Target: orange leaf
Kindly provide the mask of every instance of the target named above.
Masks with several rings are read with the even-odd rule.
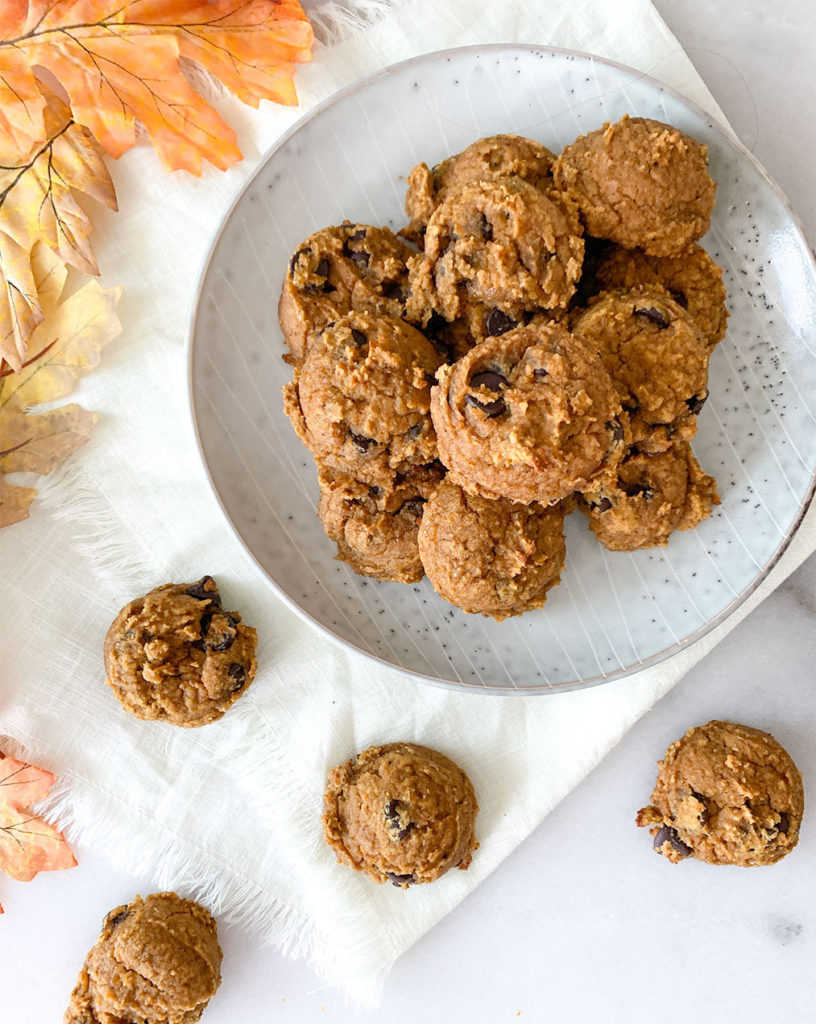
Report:
[[[5,20],[5,39],[0,36],[0,77],[7,77],[10,87],[30,92],[31,67],[38,64],[50,70],[66,90],[74,118],[89,129],[105,150],[117,157],[137,142],[137,123],[144,126],[165,166],[199,174],[203,158],[224,170],[242,157],[233,132],[183,75],[179,62],[180,56],[192,59],[217,76],[240,99],[255,106],[263,98],[294,105],[293,63],[309,60],[314,35],[298,0],[186,0],[30,0],[26,19],[9,15]],[[23,54],[27,67],[20,69],[18,57]]]
[[[62,833],[31,811],[31,806],[44,799],[56,780],[56,776],[35,766],[24,763],[0,752],[0,870],[20,881],[30,881],[39,871],[69,869],[77,863]]]

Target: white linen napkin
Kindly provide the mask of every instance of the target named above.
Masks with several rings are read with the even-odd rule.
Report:
[[[301,107],[295,112],[265,104],[257,113],[221,95],[214,100],[237,130],[246,161],[225,175],[208,169],[200,180],[164,173],[150,149],[140,149],[111,164],[121,213],[93,210],[97,251],[105,285],[124,284],[120,312],[126,331],[84,383],[77,400],[102,414],[93,439],[43,491],[30,520],[0,533],[4,648],[0,731],[22,743],[31,757],[61,775],[50,811],[72,839],[99,846],[119,868],[154,876],[155,884],[201,898],[221,920],[240,921],[288,954],[308,956],[317,972],[364,1004],[376,1001],[384,976],[394,959],[477,886],[620,739],[629,727],[816,547],[816,512],[811,511],[782,560],[761,587],[730,619],[691,648],[634,677],[582,692],[548,697],[499,698],[437,690],[369,662],[324,639],[284,607],[229,531],[207,484],[194,443],[186,396],[186,336],[197,275],[223,212],[269,146],[309,107],[364,74],[416,54],[455,45],[502,41],[559,45],[611,57],[664,80],[722,119],[722,114],[680,47],[647,0],[406,0],[336,45],[317,47],[314,63],[297,72]],[[479,849],[468,872],[454,871],[436,884],[403,892],[371,881],[338,865],[321,838],[320,813],[326,770],[370,744],[409,738],[446,752],[468,771],[480,800]],[[236,607],[259,632],[259,673],[252,687],[223,720],[198,731],[138,722],[124,713],[105,684],[101,650],[108,624],[126,600],[164,581],[195,579],[205,572],[217,577],[227,607]],[[388,8],[382,0],[360,0],[354,10]]]

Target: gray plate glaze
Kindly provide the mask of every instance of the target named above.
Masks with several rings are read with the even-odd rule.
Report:
[[[665,658],[721,621],[757,586],[789,542],[812,494],[816,467],[816,271],[808,248],[780,193],[751,156],[699,108],[640,73],[585,55],[529,47],[499,46],[443,51],[398,65],[338,94],[308,115],[270,152],[226,216],[204,269],[192,331],[190,378],[193,415],[211,484],[238,536],[285,600],[315,626],[354,649],[433,682],[485,692],[550,692],[608,681]],[[414,586],[366,581],[337,560],[315,514],[317,490],[313,460],[297,440],[282,410],[280,389],[290,375],[275,311],[287,261],[300,240],[319,228],[347,219],[399,228],[403,223],[404,177],[420,159],[432,165],[482,136],[511,131],[538,139],[556,152],[576,137],[626,113],[667,121],[706,143],[718,192],[712,227],[702,242],[723,269],[731,316],[727,338],[715,349],[710,368],[710,398],[702,413],[694,446],[700,464],[718,480],[722,504],[697,530],[673,535],[667,548],[612,554],[595,541],[578,512],[567,519],[567,561],[561,582],[542,609],[501,623],[462,613],[438,597],[427,580]]]

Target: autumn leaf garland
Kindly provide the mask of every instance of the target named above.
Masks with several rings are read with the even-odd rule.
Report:
[[[239,100],[256,107],[262,98],[290,105],[297,102],[293,81],[294,64],[310,60],[314,32],[297,0],[0,0],[0,473],[18,470],[23,457],[15,454],[38,442],[18,436],[36,421],[16,399],[14,428],[9,410],[9,378],[41,359],[33,338],[47,313],[36,275],[46,245],[61,263],[88,274],[99,273],[90,240],[93,226],[72,193],[80,193],[116,210],[116,195],[101,153],[119,157],[147,134],[165,168],[200,174],[204,159],[223,170],[242,158],[234,133],[183,74],[183,60],[191,60],[219,79]],[[15,488],[0,477],[0,526],[22,519],[35,492],[30,488]],[[83,427],[63,449],[71,451],[90,430]],[[48,401],[63,394],[40,388],[38,401]],[[64,343],[59,337],[53,341],[52,362]],[[52,87],[55,79],[63,93],[61,98]],[[53,456],[37,465],[56,465]]]

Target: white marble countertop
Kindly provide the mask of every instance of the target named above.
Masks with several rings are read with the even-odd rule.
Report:
[[[736,1020],[756,1016],[792,1024],[812,1022],[816,997],[816,644],[816,559],[814,555],[633,728],[610,756],[469,899],[397,962],[378,1010],[357,1013],[301,963],[287,960],[234,927],[219,930],[225,956],[222,988],[205,1015],[206,1024],[283,1020],[406,1024],[413,1020],[495,1022],[519,1019],[564,1024],[604,1021],[651,1024],[656,1019]],[[689,860],[675,867],[648,852],[649,837],[634,827],[634,813],[649,797],[658,756],[689,727],[718,716],[769,729],[790,750],[801,768],[809,801],[799,847],[787,860],[767,870],[715,869]],[[811,69],[816,10],[813,0],[743,1],[656,0],[656,5],[688,53],[739,135],[783,188],[812,242],[816,239],[816,202],[812,178],[816,152],[816,80]],[[149,878],[123,875],[107,866],[103,850],[78,848],[79,868],[67,873],[41,875],[31,884],[0,881],[0,896],[8,913],[0,921],[0,1020],[13,1024],[50,1024],[59,1020],[90,939],[84,926],[88,904],[107,909],[154,888]]]

